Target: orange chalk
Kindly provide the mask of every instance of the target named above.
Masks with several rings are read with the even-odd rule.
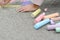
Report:
[[[47,15],[43,18],[53,18],[59,16],[59,13],[52,13],[54,14]]]

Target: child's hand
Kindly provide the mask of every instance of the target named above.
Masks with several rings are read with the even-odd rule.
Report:
[[[34,4],[28,4],[30,5],[22,6],[21,9],[20,7],[18,11],[21,12],[23,12],[34,11],[39,8],[39,6]]]

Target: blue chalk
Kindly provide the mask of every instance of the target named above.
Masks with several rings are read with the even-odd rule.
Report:
[[[24,1],[26,2],[21,2],[21,3],[23,6],[31,4],[34,4],[30,1]]]
[[[37,24],[34,25],[34,28],[37,29],[38,29],[50,22],[50,19],[46,19],[42,21],[37,23]]]

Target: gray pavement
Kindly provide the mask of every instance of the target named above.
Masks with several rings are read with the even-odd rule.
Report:
[[[34,26],[33,22],[35,18],[32,18],[31,15],[32,12],[20,13],[22,12],[17,13],[19,12],[16,12],[16,8],[6,8],[4,9],[0,8],[0,40],[60,40],[60,33],[56,33],[55,31],[47,31],[46,28],[47,25],[38,30],[36,30],[32,27]],[[48,7],[48,12],[45,13],[48,14],[56,12],[59,12],[60,14],[60,6],[58,5],[55,6],[54,4],[54,6],[50,4],[46,4],[48,3],[44,4],[40,7],[43,9],[47,7]]]

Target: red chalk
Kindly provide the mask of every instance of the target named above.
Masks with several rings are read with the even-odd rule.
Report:
[[[38,16],[34,21],[34,23],[37,23],[43,19],[44,19],[45,13],[44,11],[43,13]]]

